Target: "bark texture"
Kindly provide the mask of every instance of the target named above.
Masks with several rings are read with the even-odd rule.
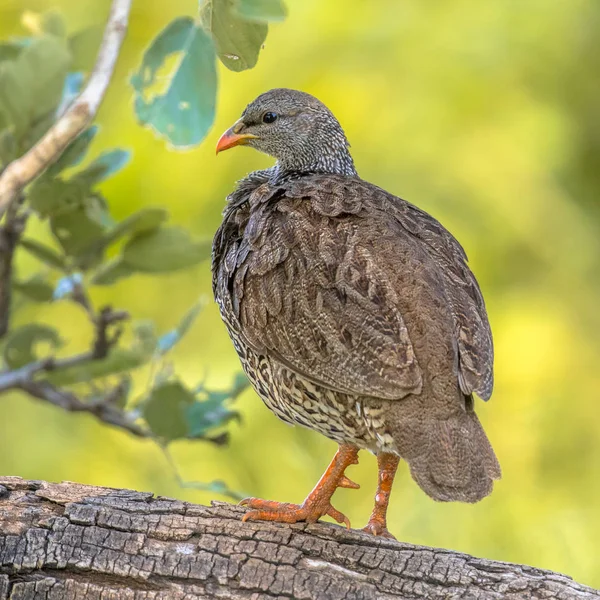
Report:
[[[236,600],[283,599],[449,599],[600,599],[600,592],[576,583],[566,576],[526,566],[491,561],[445,550],[414,546],[371,536],[330,524],[292,525],[240,522],[244,508],[216,502],[211,508],[132,491],[102,488],[70,483],[55,484],[0,476],[0,600],[186,600],[213,598]]]

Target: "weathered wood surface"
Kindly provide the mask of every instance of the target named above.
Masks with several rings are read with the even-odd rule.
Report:
[[[600,599],[600,593],[578,584],[563,575],[524,566],[491,561],[445,550],[414,546],[380,538],[328,524],[292,525],[240,522],[244,508],[221,503],[206,507],[132,491],[93,487],[72,483],[55,484],[0,477],[0,600],[188,600],[209,598],[257,600],[268,599],[446,599]]]

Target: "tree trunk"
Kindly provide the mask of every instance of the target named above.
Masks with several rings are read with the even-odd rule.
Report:
[[[336,599],[497,599],[507,600],[531,598],[600,599],[600,593],[576,583],[564,575],[525,566],[491,561],[445,550],[414,546],[372,536],[330,524],[288,525],[239,521],[245,509],[224,503],[215,503],[210,508],[133,491],[102,488],[70,483],[55,484],[0,476],[0,600],[188,600],[209,598],[257,600],[262,598],[331,600]]]

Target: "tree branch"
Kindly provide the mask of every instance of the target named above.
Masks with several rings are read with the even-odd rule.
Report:
[[[110,82],[123,40],[126,34],[131,4],[131,0],[113,0],[112,6],[95,66],[84,90],[68,109],[31,150],[21,157],[10,163],[0,176],[0,217],[22,189],[37,177],[51,164],[57,159],[68,145],[72,141],[87,127],[96,114]]]
[[[456,552],[406,544],[324,523],[287,525],[262,522],[241,523],[244,508],[219,502],[207,507],[133,491],[108,489],[71,483],[55,484],[0,476],[0,599],[46,600],[62,598],[132,600],[190,600],[194,598],[220,598],[228,600],[294,599],[315,600],[367,600],[418,599],[520,600],[538,598],[568,600],[599,600],[600,593],[560,574],[531,567],[483,559]]]

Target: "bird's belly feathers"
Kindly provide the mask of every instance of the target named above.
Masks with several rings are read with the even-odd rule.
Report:
[[[247,346],[239,355],[244,369],[255,390],[269,409],[285,422],[291,425],[299,425],[316,431],[338,443],[351,443],[359,447],[374,451],[397,452],[392,436],[387,431],[383,417],[384,401],[353,396],[334,391],[307,380],[270,358],[257,354]]]

